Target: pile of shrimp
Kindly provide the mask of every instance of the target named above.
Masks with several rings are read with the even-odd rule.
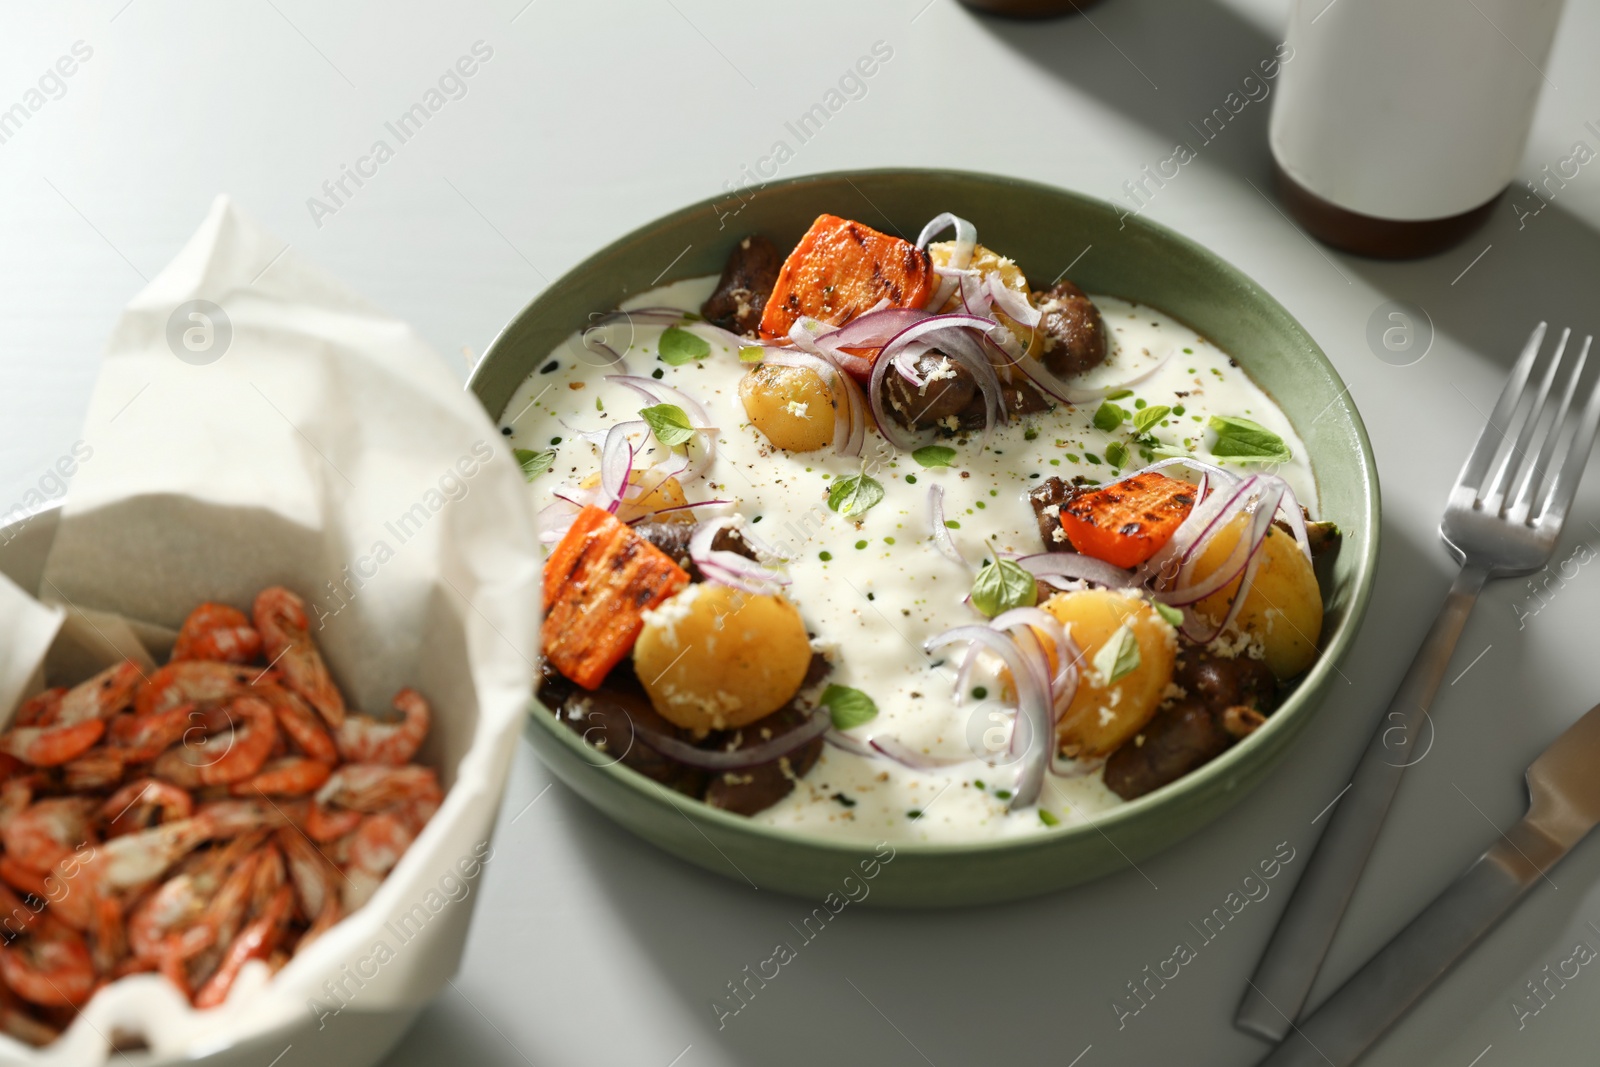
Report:
[[[258,594],[251,617],[225,604],[203,603],[184,621],[169,663],[148,674],[129,660],[71,688],[52,688],[25,701],[0,741],[0,1030],[35,1045],[50,1043],[101,985],[135,973],[157,972],[201,1009],[223,1003],[245,963],[260,959],[273,971],[369,898],[438,807],[443,797],[435,770],[410,762],[430,728],[431,709],[420,693],[403,688],[393,700],[398,719],[381,720],[349,710],[310,634],[304,602],[289,590],[275,586]]]

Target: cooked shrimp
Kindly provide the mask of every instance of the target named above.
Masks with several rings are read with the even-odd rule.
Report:
[[[308,701],[335,730],[343,724],[346,714],[344,700],[310,634],[304,601],[292,592],[282,587],[271,587],[262,591],[255,600],[253,612],[255,624],[263,639],[265,656],[280,670],[288,686]]]
[[[99,740],[105,729],[105,721],[94,719],[74,724],[37,727],[17,727],[0,734],[0,749],[33,766],[57,766],[72,761],[87,751]]]
[[[14,726],[24,726],[45,725],[54,721],[62,700],[68,691],[64,686],[45,690],[23,702],[19,707],[12,721]]]
[[[42,910],[49,895],[49,883],[45,874],[19,863],[9,856],[0,856],[0,880],[12,889],[38,898],[37,904],[23,901],[13,895],[0,897],[0,907],[12,901],[11,911],[0,917],[0,939],[8,939],[19,934],[28,927]]]
[[[174,661],[200,660],[248,663],[260,653],[262,645],[261,637],[244,613],[228,605],[208,602],[200,605],[188,616],[180,629],[170,657]]]
[[[192,743],[187,742],[169,749],[158,757],[151,769],[155,776],[187,789],[211,785],[226,785],[249,778],[258,772],[267,759],[277,737],[276,721],[270,706],[253,696],[239,696],[229,704],[229,716],[240,724],[230,731],[210,735]]]
[[[190,817],[194,810],[194,800],[188,792],[169,783],[146,777],[127,783],[100,806],[99,815],[104,824],[107,838],[116,837],[146,829],[153,825]]]
[[[361,812],[343,809],[331,809],[313,800],[307,809],[302,825],[306,835],[318,844],[327,844],[342,838],[351,833],[358,827],[363,816]]]
[[[272,676],[259,669],[214,661],[192,660],[170,663],[154,672],[134,693],[134,709],[137,714],[143,716],[170,710],[180,705],[190,703],[206,707],[227,701],[245,691],[255,680],[268,681]]]
[[[87,944],[78,932],[47,914],[41,914],[24,936],[0,948],[0,976],[10,990],[25,1000],[45,1006],[82,1006],[96,985],[94,966]],[[7,890],[0,898],[5,904],[4,897],[12,896]]]
[[[291,828],[281,828],[276,833],[276,840],[285,858],[289,879],[294,886],[301,913],[311,924],[298,941],[297,950],[302,949],[338,921],[342,914],[340,895],[341,874],[338,868],[303,835]]]
[[[115,788],[123,781],[129,760],[121,751],[96,745],[78,758],[61,765],[59,769],[60,784],[67,790],[75,792],[92,791]]]
[[[406,688],[399,691],[393,701],[394,708],[402,713],[403,719],[396,721],[382,721],[365,715],[350,714],[335,734],[340,754],[347,760],[353,762],[403,765],[411,760],[426,736],[431,722],[431,710],[426,700],[415,690]]]
[[[328,764],[302,756],[287,756],[267,762],[254,776],[233,784],[230,790],[235,796],[267,795],[272,796],[297,796],[310,794],[326,782],[332,771]]]
[[[258,847],[240,858],[225,874],[218,889],[204,907],[196,923],[210,930],[210,942],[207,948],[193,958],[188,969],[191,987],[203,984],[212,974],[221,961],[226,949],[249,919],[251,902],[255,899],[255,889],[262,864],[267,861],[267,850]],[[281,863],[278,876],[281,883]]]
[[[316,794],[317,804],[336,804],[341,807],[365,813],[374,813],[397,804],[423,797],[430,798],[442,795],[434,768],[415,765],[395,767],[383,764],[350,763],[338,768]]]
[[[7,855],[20,863],[40,871],[48,871],[75,852],[80,845],[97,843],[92,823],[96,802],[88,797],[58,797],[39,800],[11,819],[0,836]]]
[[[416,835],[403,818],[394,813],[386,812],[365,817],[349,842],[349,857],[344,867],[345,883],[342,889],[342,904],[347,913],[353,912],[367,902],[413,841]]]
[[[33,798],[34,786],[30,779],[18,777],[6,780],[0,787],[0,835],[11,821],[30,806]]]
[[[272,707],[280,728],[307,757],[331,765],[339,761],[339,753],[321,718],[303,699],[291,690],[275,685],[262,685],[256,687],[258,694]]]
[[[224,1002],[244,963],[267,956],[274,950],[284,931],[293,899],[293,891],[288,885],[280,885],[258,915],[229,945],[219,965],[209,979],[194,995],[194,1005],[199,1008],[214,1007]]]
[[[111,720],[108,730],[108,740],[128,762],[141,762],[153,759],[181,739],[191,730],[205,732],[201,726],[201,716],[193,704],[185,703],[164,711],[141,715],[120,715]]]
[[[170,955],[187,960],[215,943],[215,929],[201,922],[208,905],[229,873],[259,848],[261,838],[248,834],[213,850],[192,855],[179,872],[170,877],[131,910],[127,926],[129,944],[136,958],[158,963]]]
[[[144,678],[138,665],[127,659],[70,688],[63,696],[51,722],[60,725],[71,725],[97,719],[107,719],[129,705]]]
[[[57,864],[52,875],[64,882],[68,890],[52,902],[51,910],[77,929],[89,929],[99,902],[119,893],[143,887],[156,880],[183,857],[205,841],[242,832],[245,828],[213,813],[204,811],[190,817],[114,838],[96,847],[88,857],[70,856]]]

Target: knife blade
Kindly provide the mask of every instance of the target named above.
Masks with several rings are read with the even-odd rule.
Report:
[[[1418,1002],[1425,992],[1480,940],[1545,873],[1600,823],[1600,708],[1598,704],[1567,729],[1528,767],[1525,777],[1530,799],[1527,814],[1420,913],[1328,999],[1293,1028],[1293,1032],[1259,1065],[1264,1067],[1348,1067]]]

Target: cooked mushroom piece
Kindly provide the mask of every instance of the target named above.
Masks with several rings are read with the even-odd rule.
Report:
[[[1108,347],[1107,332],[1099,311],[1086,294],[1070,281],[1063,279],[1051,288],[1039,294],[1037,299],[1041,314],[1040,330],[1044,333],[1042,360],[1052,373],[1061,377],[1082,373],[1102,363],[1106,358]]]
[[[919,429],[938,426],[953,430],[961,414],[977,396],[981,400],[976,380],[970,372],[956,361],[933,350],[917,359],[915,373],[924,380],[923,386],[916,386],[892,368],[885,374],[882,386],[887,409],[908,428]]]
[[[711,323],[744,336],[755,337],[767,299],[775,284],[784,258],[770,240],[757,233],[744,238],[732,249],[716,288],[701,308],[701,314]]]

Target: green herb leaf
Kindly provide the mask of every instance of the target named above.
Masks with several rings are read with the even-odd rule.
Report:
[[[1106,432],[1115,431],[1127,417],[1126,411],[1117,404],[1107,401],[1101,404],[1093,418],[1093,424],[1096,428]]]
[[[1278,435],[1250,420],[1237,417],[1211,416],[1206,425],[1218,435],[1211,449],[1214,456],[1248,460],[1282,461],[1292,458],[1292,452]]]
[[[912,458],[924,468],[949,467],[956,455],[955,449],[940,445],[929,445],[916,449],[912,454]]]
[[[694,429],[687,415],[682,408],[675,405],[662,403],[640,409],[640,414],[658,440],[669,448],[686,442],[694,436]]]
[[[1034,576],[1020,565],[1010,560],[996,559],[991,566],[982,567],[975,577],[971,592],[972,604],[984,615],[991,618],[1013,608],[1034,606],[1037,602],[1037,586]]]
[[[1152,448],[1152,458],[1195,458],[1191,452],[1181,447],[1159,443]]]
[[[514,448],[513,453],[527,480],[531,481],[552,468],[557,454],[554,449],[538,451],[521,448]]]
[[[674,366],[682,365],[709,356],[711,347],[706,340],[677,326],[670,326],[662,333],[658,347],[658,353],[661,361]]]
[[[1138,641],[1130,628],[1125,622],[1093,657],[1093,664],[1104,680],[1104,686],[1112,684],[1139,668],[1141,661]]]
[[[1059,818],[1045,808],[1038,808],[1040,822],[1047,826],[1054,827],[1060,824]]]
[[[831,683],[824,691],[820,700],[821,704],[829,709],[834,729],[848,730],[862,725],[874,719],[878,713],[877,706],[869,695],[858,689]]]
[[[746,345],[739,348],[739,361],[746,363],[759,363],[764,359],[764,346],[754,345]]]
[[[881,484],[864,473],[840,478],[833,481],[828,493],[828,504],[831,509],[847,518],[863,514],[882,500],[884,496],[884,490]]]
[[[1173,411],[1170,406],[1162,405],[1145,407],[1134,414],[1132,420],[1136,431],[1142,434],[1148,432]]]
[[[1126,446],[1116,440],[1108,444],[1105,451],[1105,460],[1114,467],[1119,469],[1125,465],[1128,457]]]
[[[1158,614],[1174,628],[1180,627],[1183,621],[1183,613],[1178,609],[1159,601],[1152,601],[1152,605]]]
[[[1106,399],[1111,400],[1120,400],[1134,395],[1132,389],[1121,389],[1108,394]]]

